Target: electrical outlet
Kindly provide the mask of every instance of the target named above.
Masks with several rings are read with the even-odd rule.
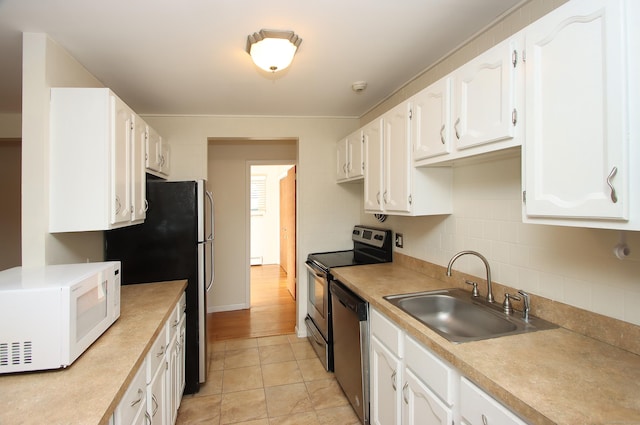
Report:
[[[403,248],[403,242],[404,242],[403,238],[403,234],[399,233],[396,233],[395,236],[395,246],[399,248]]]

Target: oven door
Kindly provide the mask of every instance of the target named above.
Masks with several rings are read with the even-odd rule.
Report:
[[[317,267],[312,263],[307,260],[306,265],[308,272],[307,280],[308,282],[307,311],[308,315],[314,323],[326,341],[330,344],[330,334],[329,332],[330,320],[329,290],[327,273]]]

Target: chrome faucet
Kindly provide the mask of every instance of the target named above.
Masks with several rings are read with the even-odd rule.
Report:
[[[482,260],[485,266],[486,270],[486,278],[488,289],[488,293],[486,297],[487,302],[492,303],[494,302],[494,298],[492,293],[492,289],[491,276],[490,266],[486,258],[481,254],[475,251],[466,250],[457,253],[451,258],[447,267],[447,276],[452,276],[451,271],[453,263],[460,257],[467,254],[471,254],[476,256]]]

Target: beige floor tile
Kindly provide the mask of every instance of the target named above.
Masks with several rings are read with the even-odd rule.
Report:
[[[184,397],[181,403],[176,422],[176,425],[184,425],[200,423],[205,423],[215,425],[220,424],[221,396],[219,395],[210,395],[212,396],[196,397]]]
[[[262,365],[262,371],[264,386],[266,387],[282,385],[303,382],[302,375],[298,367],[298,363],[295,361],[288,361],[290,362],[275,363]]]
[[[234,425],[270,425],[269,420],[265,418],[266,419],[262,419],[247,421],[234,423]]]
[[[317,358],[316,354],[309,342],[305,340],[303,340],[295,343],[291,343],[291,347],[295,357],[297,360]]]
[[[298,360],[299,368],[302,374],[305,381],[317,380],[322,379],[328,379],[333,378],[333,373],[326,371],[323,366],[319,359],[317,357],[315,358]]]
[[[360,425],[361,423],[359,419],[353,410],[350,405],[327,409],[317,410],[316,411],[317,416],[321,425]]]
[[[228,351],[225,353],[224,364],[224,369],[243,367],[258,365],[260,364],[258,350],[257,348],[250,348],[248,349],[241,349],[232,351]]]
[[[222,425],[267,418],[267,411],[265,397],[265,393],[263,389],[257,389],[253,390],[241,391],[231,393],[223,394],[221,403],[220,424]]]
[[[215,370],[213,371],[209,371],[206,382],[200,385],[200,390],[194,395],[199,396],[203,396],[217,394],[221,394],[222,390],[222,386],[223,370]]]
[[[250,348],[257,348],[257,340],[254,338],[249,338],[247,339],[240,339],[228,340],[226,341],[225,350],[228,351],[232,351]]]
[[[294,333],[286,335],[288,338],[290,343],[292,344],[300,342],[308,340],[307,339],[307,337],[299,337]]]
[[[285,343],[287,344],[273,345],[259,347],[259,351],[260,363],[264,365],[265,364],[289,361],[295,360],[294,354],[289,343]]]
[[[211,354],[209,364],[209,372],[214,371],[219,371],[223,370],[224,366],[225,351],[219,351]]]
[[[304,413],[296,414],[273,418],[269,418],[269,425],[320,425],[320,423],[315,413],[316,412],[306,412]],[[340,424],[332,424],[335,425],[342,425]]]
[[[267,404],[267,410],[270,418],[312,411],[313,408],[304,383],[293,384],[264,388]]]
[[[223,375],[222,392],[225,393],[261,388],[263,387],[262,371],[260,366],[250,366],[248,367],[236,368],[224,370]]]
[[[327,379],[323,380],[317,380],[306,382],[306,386],[315,410],[341,406],[350,404],[348,400],[341,388],[338,382],[334,379]]]
[[[288,335],[279,335],[275,336],[263,337],[257,338],[257,343],[259,347],[274,345],[289,344],[289,340]]]

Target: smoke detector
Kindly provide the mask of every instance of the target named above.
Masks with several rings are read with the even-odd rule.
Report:
[[[353,83],[352,84],[352,90],[357,93],[359,93],[363,91],[367,88],[367,82],[365,81],[357,81]]]

